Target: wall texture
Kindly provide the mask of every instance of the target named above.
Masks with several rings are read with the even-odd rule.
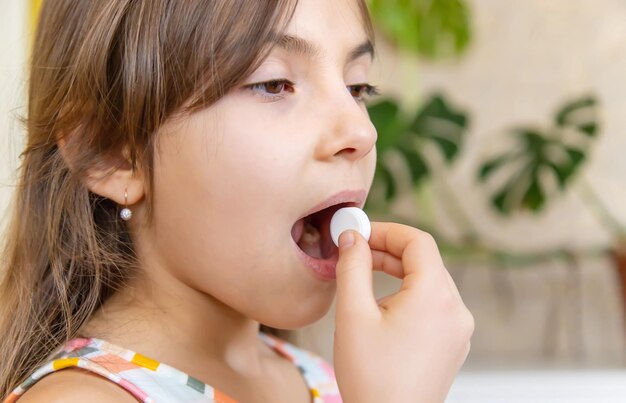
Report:
[[[415,108],[424,97],[435,91],[443,91],[452,103],[469,113],[471,125],[463,155],[451,171],[436,175],[427,193],[433,204],[436,228],[452,240],[460,231],[436,200],[448,189],[456,196],[475,229],[488,244],[517,252],[539,252],[560,247],[585,248],[606,245],[611,242],[609,234],[585,201],[585,186],[592,187],[615,217],[626,224],[626,100],[626,4],[618,0],[508,0],[470,0],[475,35],[469,51],[457,61],[429,63],[397,52],[379,41],[379,60],[377,78],[384,92],[403,100],[407,109]],[[468,306],[474,314],[477,326],[467,367],[611,366],[624,364],[622,311],[613,268],[606,259],[584,259],[576,269],[555,261],[536,267],[511,268],[458,265],[449,267]],[[474,178],[482,158],[502,142],[505,130],[517,125],[547,125],[561,102],[592,92],[599,98],[602,122],[601,137],[590,152],[590,159],[568,193],[556,199],[542,215],[519,214],[512,219],[503,219],[490,208],[487,194]],[[301,339],[322,351],[328,358],[332,356],[332,313],[324,321],[301,332]],[[409,194],[395,206],[398,214],[414,217],[422,213],[420,201]],[[398,282],[378,276],[375,288],[378,296],[397,290]]]

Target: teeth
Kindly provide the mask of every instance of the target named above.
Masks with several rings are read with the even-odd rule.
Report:
[[[307,222],[305,225],[304,231],[301,240],[301,242],[309,244],[312,244],[319,243],[321,238],[321,234],[319,232],[316,227]]]
[[[308,223],[306,223],[304,229],[300,242],[298,244],[301,249],[307,254],[312,257],[320,259],[323,256],[321,250],[321,236],[319,232],[315,227]]]

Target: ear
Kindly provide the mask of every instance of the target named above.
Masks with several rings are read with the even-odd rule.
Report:
[[[109,170],[91,169],[88,172],[88,176],[85,180],[85,184],[91,192],[111,200],[122,206],[126,205],[130,206],[135,204],[142,200],[145,192],[143,176],[140,172],[134,171],[128,167],[121,167],[116,169],[112,174]]]
[[[142,172],[137,170],[133,170],[129,162],[122,156],[119,157],[124,159],[122,163],[102,163],[95,164],[87,170],[87,174],[83,181],[86,187],[92,192],[113,201],[122,206],[126,205],[130,206],[141,201],[145,194],[144,176]],[[65,139],[58,139],[58,145],[62,155],[70,167],[72,166],[68,148]]]

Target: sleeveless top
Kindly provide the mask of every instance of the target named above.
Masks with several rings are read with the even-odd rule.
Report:
[[[78,367],[101,376],[117,384],[129,392],[141,402],[190,402],[235,403],[236,401],[213,387],[174,368],[138,353],[112,344],[98,338],[76,338],[67,342],[56,351],[49,362],[39,368],[7,397],[4,403],[12,403],[18,400],[22,394],[44,376],[66,368]],[[338,389],[332,367],[320,357],[273,336],[259,332],[259,337],[278,353],[296,365],[310,390],[312,403],[335,403],[342,402]]]

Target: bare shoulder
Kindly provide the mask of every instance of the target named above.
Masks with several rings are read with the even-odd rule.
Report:
[[[93,373],[77,368],[73,368],[56,372],[46,376],[25,392],[23,396],[19,399],[19,403],[33,403],[48,402],[53,403],[60,402],[73,403],[89,401],[91,403],[107,403],[112,401],[119,402],[136,403],[138,400],[126,390],[114,383]]]

